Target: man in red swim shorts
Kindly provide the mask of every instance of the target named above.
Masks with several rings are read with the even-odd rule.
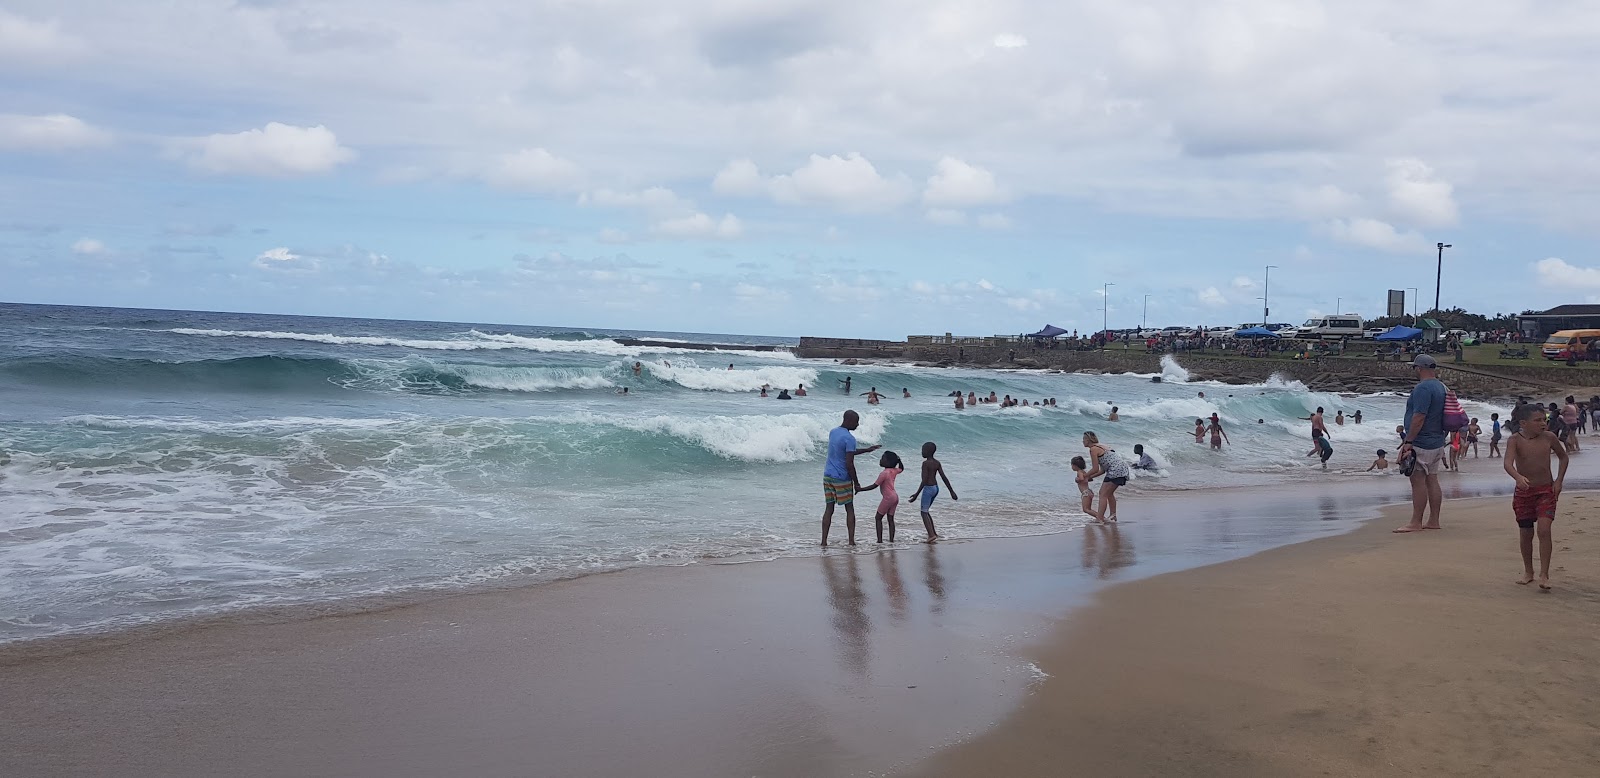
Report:
[[[1547,430],[1547,418],[1541,406],[1530,404],[1516,408],[1512,418],[1519,424],[1519,431],[1511,437],[1504,456],[1504,470],[1517,481],[1512,508],[1520,531],[1520,549],[1526,571],[1516,583],[1525,585],[1535,580],[1532,558],[1533,539],[1536,534],[1540,543],[1540,572],[1537,579],[1541,590],[1550,591],[1549,572],[1553,546],[1551,527],[1569,463],[1567,451],[1556,436]],[[1550,460],[1553,453],[1560,461],[1559,472],[1552,478]]]

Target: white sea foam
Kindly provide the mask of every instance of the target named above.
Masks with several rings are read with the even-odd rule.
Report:
[[[543,392],[573,389],[587,390],[611,388],[615,386],[613,381],[593,370],[528,367],[504,367],[469,365],[447,365],[436,367],[440,372],[456,375],[470,386],[506,391]]]
[[[803,414],[746,416],[697,416],[663,415],[645,418],[589,417],[590,420],[636,431],[670,435],[692,443],[725,458],[754,462],[794,462],[815,458],[824,448],[831,430],[838,425],[836,419]],[[871,443],[880,439],[887,426],[887,419],[883,414],[869,411],[861,416],[861,424],[855,434],[861,442]]]
[[[388,346],[427,350],[467,351],[516,349],[548,353],[582,353],[618,357],[636,357],[649,353],[714,353],[782,360],[796,359],[791,352],[784,351],[756,351],[732,347],[714,352],[705,352],[664,347],[643,347],[629,346],[607,339],[566,340],[470,330],[465,338],[445,340],[400,338],[273,331],[174,328],[165,331],[177,334],[204,336],[304,341],[336,345]]]
[[[1185,383],[1189,381],[1190,375],[1188,371],[1180,365],[1169,353],[1162,356],[1160,361],[1163,381],[1175,383]]]
[[[725,367],[702,368],[691,358],[657,360],[646,364],[645,368],[656,378],[694,390],[728,392],[746,392],[757,391],[764,385],[770,386],[773,395],[780,389],[793,390],[802,383],[815,389],[818,375],[816,370],[803,367],[775,366],[763,366],[729,369]]]

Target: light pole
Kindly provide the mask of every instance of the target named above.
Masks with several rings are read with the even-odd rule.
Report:
[[[1411,299],[1412,307],[1412,311],[1411,315],[1413,320],[1413,327],[1415,327],[1417,317],[1415,312],[1416,304],[1416,294],[1413,294]],[[1415,293],[1419,293],[1419,288],[1406,288],[1407,291]]]
[[[1103,304],[1103,322],[1102,333],[1107,341],[1109,340],[1108,323],[1108,288],[1115,283],[1108,282],[1103,284],[1102,300]],[[1102,347],[1104,349],[1104,341]]]
[[[1146,293],[1143,297],[1143,308],[1141,318],[1141,332],[1145,329],[1147,321],[1148,299],[1151,295]]]
[[[1264,284],[1264,294],[1261,298],[1263,302],[1263,321],[1262,326],[1266,327],[1270,318],[1270,313],[1268,301],[1268,297],[1270,288],[1270,270],[1279,266],[1267,265]]]
[[[1442,279],[1442,258],[1443,250],[1447,248],[1451,248],[1453,244],[1447,244],[1441,242],[1437,243],[1438,257],[1438,261],[1436,273],[1436,292],[1434,313],[1438,313],[1440,309],[1440,286]]]
[[[1342,297],[1336,297],[1336,309],[1335,314],[1338,315],[1342,313]]]

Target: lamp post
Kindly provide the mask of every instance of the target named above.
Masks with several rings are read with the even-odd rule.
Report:
[[[1413,327],[1415,327],[1417,316],[1415,311],[1416,305],[1416,293],[1420,293],[1418,288],[1406,288],[1407,291],[1414,293],[1411,298],[1412,311],[1411,315],[1413,320]]]
[[[1336,309],[1335,314],[1338,315],[1342,313],[1342,297],[1336,297]]]
[[[1440,286],[1442,279],[1442,255],[1444,249],[1453,247],[1452,244],[1446,244],[1442,242],[1437,242],[1438,258],[1438,262],[1436,272],[1436,292],[1434,313],[1438,313],[1440,309]]]
[[[1105,340],[1109,340],[1108,323],[1108,290],[1110,285],[1116,285],[1110,281],[1103,284],[1102,300],[1103,304],[1103,322],[1102,333],[1105,337]],[[1101,348],[1104,349],[1104,340]]]
[[[1143,308],[1141,318],[1141,332],[1145,329],[1147,321],[1148,299],[1151,295],[1146,293],[1143,297]]]
[[[1267,265],[1266,269],[1264,285],[1264,293],[1261,298],[1263,302],[1263,319],[1262,326],[1266,327],[1270,317],[1268,298],[1270,287],[1270,270],[1279,266]]]

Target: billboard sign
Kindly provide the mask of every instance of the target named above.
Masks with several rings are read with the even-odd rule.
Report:
[[[1387,317],[1400,317],[1405,315],[1405,290],[1391,290],[1388,291]]]

